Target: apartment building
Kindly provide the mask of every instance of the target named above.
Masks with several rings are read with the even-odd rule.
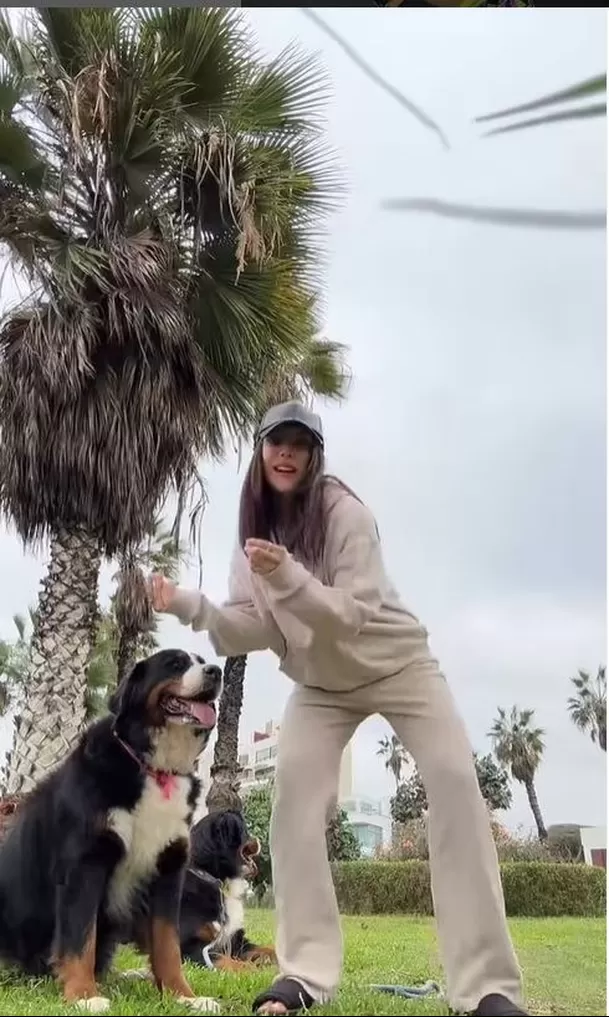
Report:
[[[380,846],[391,843],[391,822],[388,802],[357,794],[354,785],[352,742],[350,742],[343,753],[340,770],[338,800],[345,810],[365,856],[373,856]],[[244,793],[253,787],[264,783],[273,777],[276,768],[278,736],[280,725],[270,719],[262,729],[253,731],[248,740],[240,746],[239,762],[242,769],[241,787]]]

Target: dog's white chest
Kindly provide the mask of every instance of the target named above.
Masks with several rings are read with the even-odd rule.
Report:
[[[169,793],[159,786],[153,777],[147,777],[142,796],[133,812],[120,809],[112,810],[108,817],[108,826],[121,838],[127,852],[117,867],[111,879],[108,891],[108,908],[111,914],[118,918],[128,916],[134,892],[145,884],[154,876],[160,853],[172,842],[189,837],[188,817],[190,812],[188,801],[190,786],[188,778],[177,776]]]
[[[225,935],[230,939],[234,933],[244,927],[244,898],[247,886],[245,880],[236,878],[228,881],[225,893],[224,905],[226,914],[226,920]]]

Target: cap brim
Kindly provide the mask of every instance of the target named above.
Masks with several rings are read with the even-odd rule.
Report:
[[[285,418],[260,429],[258,433],[258,440],[263,440],[275,431],[282,427],[289,426],[296,426],[310,434],[318,444],[323,445],[323,438],[316,430],[305,423],[301,420],[296,418]]]

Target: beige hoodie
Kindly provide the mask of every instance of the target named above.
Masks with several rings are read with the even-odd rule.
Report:
[[[274,571],[264,576],[252,573],[245,554],[239,546],[232,557],[229,581],[229,600],[221,606],[214,605],[204,594],[179,588],[169,611],[196,631],[207,631],[215,651],[223,657],[270,649],[279,657],[281,670],[297,683],[333,690],[348,690],[397,673],[408,664],[430,660],[426,632],[415,616],[405,609],[385,571],[376,523],[369,509],[336,483],[327,482],[328,525],[324,562],[312,571],[290,556]]]

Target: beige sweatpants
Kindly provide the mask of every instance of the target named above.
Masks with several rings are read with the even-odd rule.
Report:
[[[339,914],[326,851],[325,830],[327,815],[337,796],[340,763],[343,750],[360,723],[374,712],[383,715],[416,762],[427,792],[429,807],[429,841],[433,899],[449,1004],[457,1011],[470,1013],[487,994],[498,993],[522,1006],[521,974],[508,932],[497,858],[486,807],[479,788],[469,739],[446,681],[435,663],[429,662],[354,691],[337,693],[297,686],[292,693],[281,725],[273,815],[270,835],[277,923],[277,952],[281,975],[296,978],[318,1002],[327,1002],[334,994],[340,980],[343,950]]]

